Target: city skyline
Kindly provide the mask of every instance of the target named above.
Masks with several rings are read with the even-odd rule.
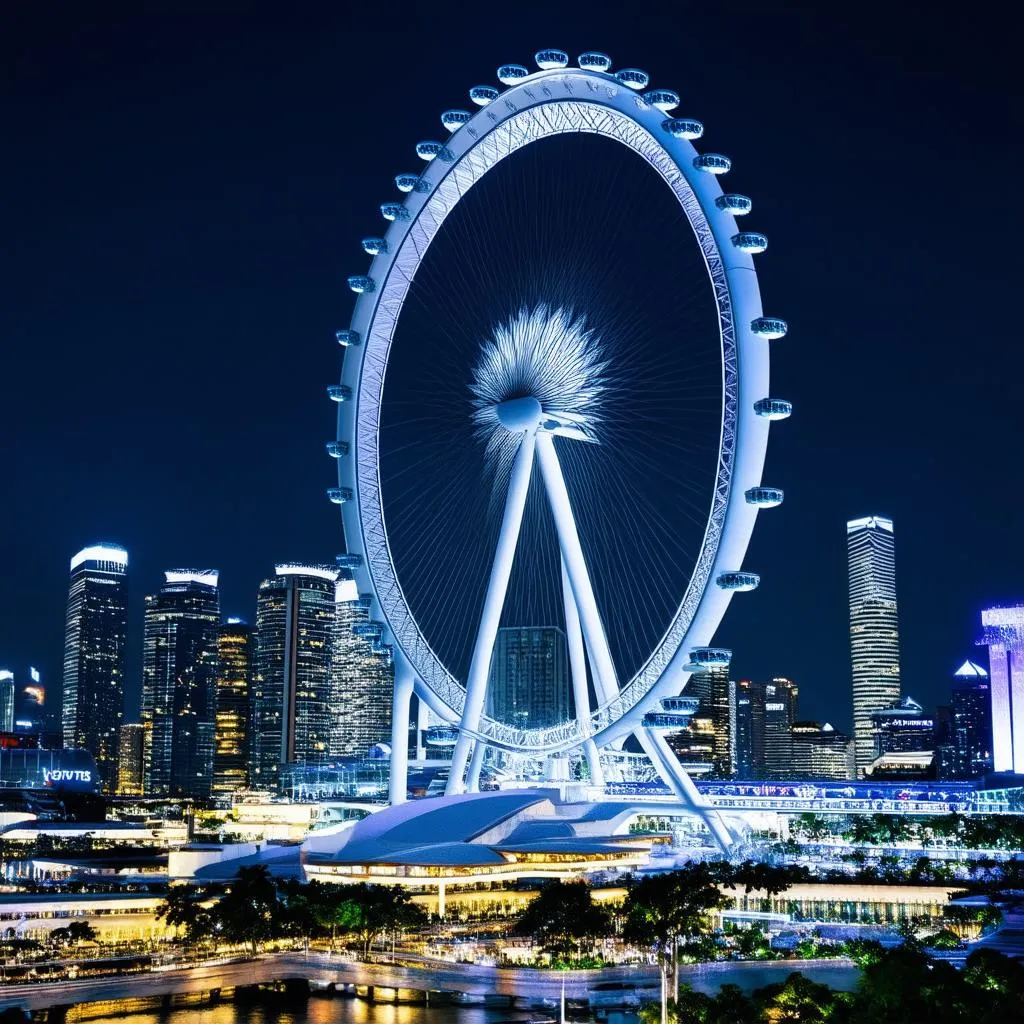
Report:
[[[81,443],[62,451],[64,482],[76,503],[24,500],[8,508],[14,545],[8,567],[26,589],[2,596],[0,647],[5,664],[38,664],[51,688],[59,680],[59,625],[66,557],[93,537],[114,536],[131,552],[127,692],[141,683],[141,599],[171,564],[219,564],[226,610],[252,620],[260,572],[279,558],[329,560],[342,547],[336,518],[321,496],[332,475],[315,440],[333,436],[322,387],[335,378],[334,331],[348,315],[342,280],[362,258],[336,242],[362,228],[343,203],[345,187],[383,196],[393,176],[413,159],[404,140],[432,131],[441,107],[409,96],[402,83],[379,81],[381,107],[396,111],[341,181],[336,170],[350,149],[321,131],[343,109],[333,87],[339,56],[353,74],[372,76],[373,26],[356,15],[341,42],[333,19],[284,32],[281,59],[302,70],[273,104],[252,47],[223,55],[210,43],[225,26],[214,15],[199,33],[186,17],[153,46],[153,73],[131,55],[145,22],[126,21],[113,43],[103,25],[70,20],[44,36],[54,56],[52,82],[38,82],[24,58],[14,62],[19,101],[12,130],[23,157],[13,171],[23,203],[10,226],[21,257],[12,280],[12,380],[32,384],[12,392],[6,407],[24,436],[9,448],[10,473],[26,496],[47,494],[55,439],[74,434]],[[821,96],[839,120],[871,119],[874,147],[914,164],[946,159],[939,143],[947,116],[966,116],[986,140],[995,171],[980,193],[949,196],[928,176],[917,185],[917,206],[969,220],[977,202],[995,203],[1000,172],[1016,166],[1020,142],[1006,131],[1004,63],[958,39],[957,61],[971,68],[970,86],[943,79],[936,111],[920,107],[916,75],[953,56],[930,26],[896,14],[882,40],[865,24],[841,24],[849,48],[836,54],[827,43],[838,22],[770,17],[752,7],[747,17],[780,57],[769,70],[742,67],[716,88],[697,45],[659,40],[653,30],[615,38],[616,55],[640,54],[654,75],[685,87],[687,105],[711,124],[731,124],[732,155],[757,178],[758,217],[773,239],[773,259],[764,269],[774,302],[790,319],[791,335],[777,350],[779,389],[795,402],[794,429],[772,442],[769,475],[787,489],[786,514],[760,523],[747,562],[763,578],[759,592],[730,610],[718,638],[736,650],[736,677],[796,679],[807,716],[846,725],[849,689],[842,551],[833,540],[844,519],[865,512],[889,515],[899,524],[904,688],[928,705],[944,698],[950,670],[974,652],[981,607],[1020,599],[1024,568],[1004,507],[976,500],[977,454],[1011,432],[1010,410],[984,400],[993,365],[1014,378],[1020,358],[985,307],[967,299],[993,285],[946,237],[940,218],[921,218],[908,242],[928,253],[929,273],[904,276],[905,259],[849,224],[872,223],[891,207],[889,185],[848,171],[863,156],[850,139],[822,129]],[[442,76],[436,95],[462,97],[465,73],[488,77],[498,62],[532,54],[539,27],[528,23],[473,49],[476,65],[451,70],[425,60],[422,41],[434,39],[426,19],[416,46],[396,54],[408,68]],[[114,388],[122,399],[70,414],[50,381],[53,358],[86,389]],[[612,45],[601,31],[554,16],[546,17],[543,32],[567,46]],[[200,54],[198,78],[184,91],[167,60],[184,41]],[[148,353],[173,344],[181,357],[142,380],[135,370],[140,342]],[[242,529],[238,500],[270,467],[274,485]],[[883,340],[885,359],[848,358],[864,340],[863,313]],[[128,76],[159,118],[138,123],[120,84]],[[126,146],[134,171],[111,189],[107,153]],[[180,479],[190,516],[167,513],[166,479]],[[957,415],[936,417],[932,403],[951,393],[961,397]],[[70,147],[90,153],[74,175],[58,157]],[[219,112],[273,109],[268,126]],[[194,393],[197,367],[217,402],[181,400]],[[946,544],[951,522],[984,545]],[[37,138],[37,123],[67,125],[65,134]],[[246,242],[255,223],[269,253],[268,257]],[[964,357],[965,337],[983,337],[986,348]],[[198,485],[227,472],[220,495]],[[45,35],[29,20],[26,53]],[[38,281],[46,279],[62,297],[59,311]],[[944,495],[940,511],[920,499],[923,493]],[[267,134],[283,141],[272,154],[259,141]],[[821,261],[801,266],[804,250],[823,252]],[[267,30],[257,15],[241,36]],[[283,181],[268,203],[265,182]],[[96,252],[97,223],[108,243]]]

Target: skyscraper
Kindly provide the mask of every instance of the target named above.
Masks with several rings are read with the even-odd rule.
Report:
[[[249,687],[251,662],[251,634],[249,626],[240,618],[230,618],[218,629],[214,757],[212,793],[215,797],[230,798],[232,794],[248,787],[250,714],[249,699]]]
[[[847,529],[851,651],[852,661],[854,735],[858,776],[862,775],[873,759],[872,713],[896,704],[900,698],[899,640],[896,591],[893,522],[877,515],[848,521]]]
[[[796,779],[816,779],[849,780],[855,779],[855,762],[853,742],[849,737],[836,731],[829,723],[821,724],[814,722],[795,722],[792,728],[792,765],[790,777]]]
[[[954,674],[951,695],[952,714],[953,770],[956,778],[970,779],[984,775],[993,770],[993,741],[992,698],[989,676],[985,669],[966,659]]]
[[[982,611],[983,638],[981,642],[988,647],[993,737],[993,771],[1024,773],[1024,604],[1016,606],[991,608]]]
[[[15,684],[13,671],[6,669],[0,669],[0,732],[13,732],[15,717]]]
[[[689,680],[684,691],[686,696],[695,697],[700,701],[698,718],[708,721],[712,740],[712,776],[718,778],[728,778],[736,773],[737,752],[736,741],[737,720],[736,715],[736,684],[729,679],[729,667],[717,666],[703,669],[694,673]]]
[[[764,771],[767,778],[789,778],[792,772],[793,745],[792,728],[797,716],[798,686],[790,680],[779,677],[760,685],[764,701]]]
[[[498,630],[493,651],[487,695],[487,712],[492,718],[525,728],[538,728],[556,725],[569,719],[569,693],[566,638],[562,630],[556,627],[503,627]]]
[[[318,565],[280,564],[275,567],[275,576],[261,582],[257,599],[256,643],[252,677],[253,732],[250,749],[250,786],[262,790],[277,790],[281,765],[288,763],[312,763],[332,757],[332,741],[336,736],[336,719],[345,712],[332,701],[331,652],[334,630],[336,568]]]
[[[149,796],[207,797],[211,794],[216,690],[217,637],[220,615],[217,571],[173,570],[165,572],[165,583],[156,594],[145,597],[142,709],[141,717],[144,728],[145,789]]]
[[[144,794],[144,741],[145,731],[142,723],[122,723],[119,735],[118,781],[116,791],[118,796],[139,797]]]
[[[128,556],[124,548],[111,544],[99,543],[82,549],[70,560],[70,581],[66,620],[63,673],[63,745],[68,748],[84,748],[92,754],[105,789],[112,792],[116,784],[116,766],[119,728],[123,713],[123,691],[127,620],[126,572]]]
[[[764,774],[764,688],[745,679],[736,682],[731,694],[734,711],[733,716],[735,723],[735,773],[738,778],[750,780],[762,778]]]
[[[371,637],[358,635],[360,625],[368,624],[369,602],[360,598],[356,584],[347,570],[341,570],[335,586],[335,617],[332,650],[332,683],[335,707],[344,708],[344,714],[335,715],[335,739],[332,754],[364,756],[375,743],[391,743],[391,719],[394,678],[390,660],[374,652]]]

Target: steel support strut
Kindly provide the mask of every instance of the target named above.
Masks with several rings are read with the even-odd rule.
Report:
[[[412,669],[396,658],[394,681],[392,716],[390,777],[389,782],[389,797],[391,805],[404,803],[407,798],[409,724],[411,699],[414,685]]]
[[[467,680],[465,701],[446,790],[447,796],[465,792],[465,774],[474,732],[478,729],[485,698],[494,644],[506,595],[531,477],[534,453],[537,445],[535,432],[529,431],[524,434],[513,465],[503,518]]]
[[[584,734],[588,728],[591,710],[589,698],[585,650],[578,610],[573,596],[564,558],[561,561],[562,586],[567,640],[576,716]],[[599,752],[593,738],[587,738],[582,746],[590,771],[592,785],[603,787],[604,781]]]

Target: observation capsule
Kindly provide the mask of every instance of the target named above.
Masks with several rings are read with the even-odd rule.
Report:
[[[458,729],[453,726],[438,725],[440,726],[429,726],[424,732],[424,739],[426,744],[430,746],[447,748],[456,746],[459,733]]]
[[[792,405],[789,401],[770,397],[761,399],[755,402],[753,407],[756,415],[775,421],[787,419],[792,413]]]
[[[692,664],[705,668],[726,667],[730,664],[733,652],[729,649],[713,647],[700,647],[691,649],[690,658]]]
[[[643,727],[649,729],[671,731],[678,731],[686,728],[690,722],[691,715],[653,711],[644,715],[642,722]]]
[[[343,553],[335,556],[336,565],[341,569],[352,570],[356,570],[362,567],[363,563],[363,558],[361,554]]]
[[[645,72],[636,68],[625,68],[615,74],[615,78],[622,84],[633,90],[641,90],[647,88],[649,81],[649,75]]]
[[[662,89],[651,90],[644,94],[644,97],[651,105],[660,110],[667,113],[675,109],[678,105],[680,101],[679,94],[672,90]]]
[[[501,66],[497,70],[497,78],[502,84],[509,85],[513,85],[520,80],[528,76],[530,72],[526,67],[518,64],[506,64]]]
[[[693,715],[699,710],[700,702],[699,698],[682,696],[671,697],[663,698],[661,702],[662,710],[671,713]]]
[[[380,211],[383,217],[388,221],[405,220],[409,219],[410,214],[402,203],[390,202],[380,205]]]
[[[759,585],[760,579],[759,575],[754,573],[738,571],[739,572],[728,572],[720,574],[716,580],[717,585],[724,590],[741,592],[752,591]]]
[[[558,49],[546,49],[537,52],[534,59],[538,66],[542,70],[552,70],[566,67],[569,58],[566,52]]]
[[[459,109],[451,109],[443,112],[441,116],[441,123],[449,132],[453,132],[471,119],[473,115],[470,112]]]
[[[739,194],[728,193],[720,196],[715,199],[715,204],[718,209],[732,214],[734,216],[740,216],[748,214],[752,208],[752,201],[749,197]]]
[[[701,138],[704,132],[704,127],[701,121],[689,118],[669,118],[662,122],[662,129],[677,138],[692,140]]]
[[[385,239],[377,237],[367,237],[362,240],[361,244],[364,251],[369,255],[374,256],[388,252],[388,246]]]
[[[351,388],[345,385],[337,384],[332,384],[327,387],[327,393],[331,400],[338,403],[349,401],[352,397],[352,392]]]
[[[757,232],[741,232],[731,237],[732,244],[741,251],[750,254],[756,254],[764,252],[768,246],[768,242],[767,238],[764,234]]]
[[[429,162],[437,158],[447,161],[451,159],[451,154],[444,145],[443,143],[436,141],[420,141],[415,147],[417,155],[422,159]]]
[[[410,173],[403,173],[396,176],[394,180],[397,188],[404,193],[410,193],[414,191],[419,191],[421,178],[418,174]]]
[[[334,487],[336,488],[329,488],[326,493],[331,503],[339,505],[352,500],[353,496],[353,490],[349,488]]]
[[[775,507],[781,504],[784,498],[784,493],[782,489],[763,486],[757,486],[746,490],[744,495],[747,503],[762,508],[768,508]]]
[[[471,88],[469,92],[470,99],[479,106],[485,106],[497,98],[499,94],[498,89],[492,86],[486,85],[479,85]]]
[[[333,458],[338,459],[348,454],[349,450],[349,446],[348,442],[340,441],[330,441],[324,444],[328,455]]]
[[[336,339],[339,345],[346,347],[357,346],[361,344],[361,338],[358,332],[348,329],[336,331]]]
[[[731,168],[731,161],[727,156],[716,153],[705,153],[697,156],[693,162],[694,167],[699,170],[716,175],[721,175],[727,173]]]
[[[587,51],[577,57],[577,63],[580,68],[584,70],[608,73],[612,66],[612,59],[606,54],[595,51]]]
[[[782,319],[762,316],[751,321],[750,328],[755,335],[771,340],[776,340],[786,336],[788,329],[787,322]]]
[[[355,275],[347,278],[347,282],[350,289],[357,294],[363,294],[372,293],[375,289],[375,282],[369,276],[363,275]]]

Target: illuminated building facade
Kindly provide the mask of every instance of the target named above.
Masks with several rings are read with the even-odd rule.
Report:
[[[993,731],[993,770],[997,772],[1011,772],[1024,773],[1024,605],[986,609],[982,613],[983,637],[981,643],[988,647],[989,659],[989,679],[991,698],[991,716]]]
[[[289,763],[310,763],[330,758],[339,715],[344,713],[332,699],[331,651],[334,635],[336,568],[316,565],[278,564],[274,576],[260,583],[257,601],[256,641],[252,677],[253,730],[250,749],[250,786],[255,789],[277,791],[281,765]]]
[[[490,669],[490,677],[487,689],[487,713],[496,720],[526,728],[543,728],[569,720],[569,688],[566,638],[562,630],[556,627],[502,627],[497,632]]]
[[[739,680],[732,688],[733,719],[735,723],[735,775],[741,779],[756,779],[764,776],[764,689],[748,680]]]
[[[249,689],[251,665],[251,632],[248,624],[237,618],[230,618],[219,627],[217,638],[217,670],[212,795],[229,799],[232,794],[248,787],[250,714]]]
[[[791,779],[853,780],[855,776],[855,764],[854,745],[850,737],[835,730],[829,723],[821,724],[814,722],[795,722],[791,730],[792,756]]]
[[[764,720],[764,774],[768,779],[791,778],[793,749],[792,744],[792,728],[797,716],[798,687],[793,681],[780,677],[759,685],[763,694]]]
[[[144,740],[145,731],[142,723],[121,723],[119,737],[118,778],[116,792],[118,796],[139,797],[144,793]]]
[[[210,797],[212,786],[217,655],[217,634],[220,618],[218,575],[216,571],[172,570],[165,573],[165,583],[158,592],[145,598],[142,709],[141,717],[144,728],[145,789],[148,796]]]
[[[391,743],[391,721],[393,686],[393,664],[384,654],[373,652],[373,636],[359,634],[369,631],[369,602],[361,598],[349,571],[342,569],[335,585],[335,615],[333,631],[331,672],[335,706],[344,709],[344,713],[335,716],[331,755],[362,757],[377,743]]]
[[[105,790],[112,791],[117,782],[116,769],[119,728],[122,720],[127,622],[126,574],[128,555],[125,549],[117,545],[101,543],[86,547],[74,555],[70,562],[70,580],[66,619],[63,671],[63,747],[87,750],[92,753]]]
[[[955,778],[970,779],[985,775],[993,770],[993,732],[991,687],[988,672],[976,663],[966,660],[954,674],[951,695],[952,721],[953,772]]]
[[[3,668],[0,672],[0,732],[10,733],[14,731],[15,711],[15,687],[13,671]]]
[[[877,515],[848,521],[847,531],[854,735],[858,775],[862,775],[874,757],[873,713],[892,706],[900,700],[899,637],[895,574],[894,532],[892,520]]]

